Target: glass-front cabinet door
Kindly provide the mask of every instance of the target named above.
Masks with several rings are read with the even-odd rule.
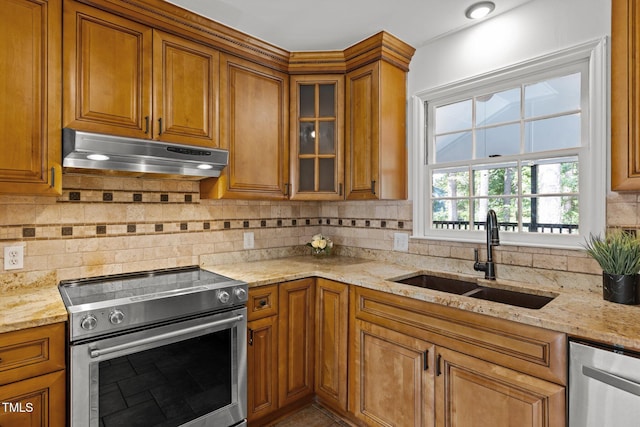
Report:
[[[308,76],[291,76],[291,99],[296,101],[291,105],[291,199],[302,200],[336,200],[343,199],[344,164],[343,155],[343,106],[344,100],[343,87],[344,83],[343,76],[327,76],[312,75]]]

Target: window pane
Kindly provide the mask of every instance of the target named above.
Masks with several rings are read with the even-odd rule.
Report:
[[[581,87],[581,72],[548,80],[534,84],[525,86],[525,118],[561,113],[580,109]]]
[[[520,96],[521,92],[520,88],[515,88],[509,90],[492,94],[480,96],[476,98],[476,126],[482,126],[519,120],[520,116]]]
[[[525,124],[525,152],[538,152],[542,151],[566,148],[577,147],[581,145],[581,130],[580,132],[581,121],[580,114],[573,114],[575,115],[562,116],[548,119],[531,121]]]
[[[518,191],[518,180],[517,165],[513,163],[504,165],[491,165],[474,167],[473,176],[473,180],[474,196],[503,196],[517,195]]]
[[[540,160],[523,165],[522,169],[523,189],[523,194],[549,194],[568,193],[577,194],[579,190],[579,170],[577,156],[570,158]]]
[[[315,85],[300,85],[299,87],[300,95],[300,117],[315,117]]]
[[[300,154],[315,154],[315,124],[312,122],[300,122],[300,145],[299,150]]]
[[[435,108],[435,133],[439,134],[458,131],[471,128],[472,122],[472,100],[467,100]]]
[[[434,171],[432,178],[432,192],[434,198],[441,197],[452,197],[469,196],[469,174],[467,170],[453,169],[448,170],[444,170]]]
[[[335,91],[335,84],[319,84],[319,117],[335,117],[335,101],[334,97]]]
[[[331,121],[320,121],[319,124],[319,154],[331,154],[335,153],[335,144],[334,140],[335,132],[335,122]]]
[[[471,132],[464,132],[462,133],[453,134],[437,137],[436,138],[436,162],[440,163],[453,161],[468,160],[472,159],[472,136]]]
[[[520,123],[483,129],[476,130],[476,158],[478,159],[501,155],[501,156],[519,154],[520,152]]]
[[[432,228],[455,229],[468,229],[469,225],[469,204],[468,199],[441,199],[432,201]]]
[[[482,198],[474,200],[474,215],[475,229],[486,230],[485,226],[487,217],[487,210],[492,209],[496,212],[496,216],[498,221],[500,230],[509,231],[518,231],[518,201],[516,197],[503,197],[499,198]]]
[[[527,232],[565,234],[575,234],[579,233],[579,216],[578,195],[573,196],[537,197],[523,198],[523,231]]]

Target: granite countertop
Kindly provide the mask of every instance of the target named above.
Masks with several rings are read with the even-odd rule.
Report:
[[[604,301],[601,294],[585,291],[536,287],[517,282],[479,280],[480,285],[517,290],[557,297],[541,309],[528,309],[400,284],[387,280],[407,277],[423,270],[414,267],[373,260],[337,257],[319,258],[304,256],[298,257],[235,264],[203,266],[211,271],[248,282],[250,287],[259,286],[313,276],[364,287],[474,312],[566,333],[574,336],[640,350],[640,306],[627,306]],[[437,273],[448,277],[478,280],[477,276],[467,276]]]
[[[46,283],[30,284],[26,286],[17,287],[0,285],[0,333],[67,321],[67,312],[54,279]]]
[[[300,256],[296,257],[218,265],[203,265],[204,268],[226,276],[245,281],[252,287],[311,277],[319,277],[408,297],[562,332],[575,336],[640,350],[640,306],[627,306],[604,301],[601,294],[573,289],[557,289],[499,280],[489,282],[474,276],[434,273],[448,277],[478,280],[482,285],[512,289],[521,289],[527,292],[548,295],[558,295],[555,299],[539,310],[522,308],[395,283],[389,279],[403,278],[424,271],[419,268],[382,261],[335,256],[324,258]],[[0,283],[0,333],[42,325],[67,321],[67,312],[57,288],[54,272],[47,276],[38,278],[25,286],[17,286],[12,282]]]

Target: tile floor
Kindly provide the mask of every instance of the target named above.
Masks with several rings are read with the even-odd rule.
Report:
[[[329,411],[314,403],[297,411],[284,419],[282,419],[275,423],[270,425],[269,427],[349,427],[349,425],[338,417]]]

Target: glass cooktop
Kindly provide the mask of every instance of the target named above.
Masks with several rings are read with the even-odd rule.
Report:
[[[205,286],[210,286],[216,284],[232,284],[236,280],[204,270],[197,266],[183,267],[94,277],[93,278],[79,279],[60,281],[59,288],[62,296],[67,307],[98,302],[117,300],[127,298],[133,301],[139,301],[147,299],[152,299],[157,296],[168,296],[172,293],[180,293],[190,290],[197,291]]]

